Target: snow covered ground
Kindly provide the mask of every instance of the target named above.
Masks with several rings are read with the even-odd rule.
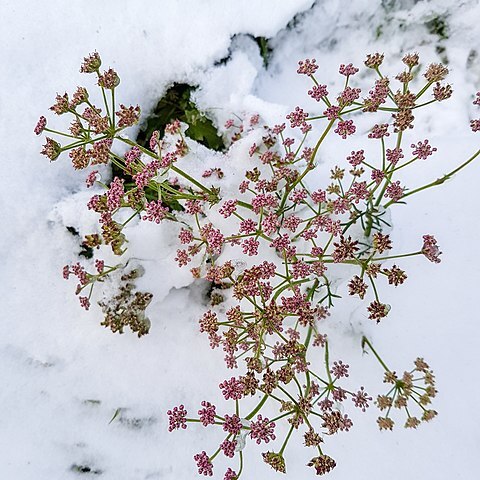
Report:
[[[52,104],[56,92],[72,91],[83,79],[77,71],[82,57],[95,49],[120,74],[122,102],[140,104],[147,113],[171,82],[182,81],[200,84],[197,102],[223,119],[236,112],[259,111],[272,124],[299,103],[307,102],[305,80],[295,74],[298,59],[316,57],[326,84],[342,63],[361,64],[367,52],[384,51],[388,68],[395,75],[402,53],[418,50],[425,64],[447,58],[454,97],[419,117],[417,132],[439,148],[435,158],[421,166],[409,180],[415,184],[441,176],[478,148],[478,137],[469,131],[469,119],[478,117],[471,103],[473,93],[480,88],[480,6],[478,1],[364,1],[318,0],[312,9],[312,0],[172,1],[37,2],[1,1],[0,139],[4,147],[0,202],[0,281],[2,296],[0,319],[0,464],[1,478],[16,480],[50,480],[92,478],[111,480],[196,479],[193,454],[214,445],[218,438],[212,431],[191,427],[185,432],[168,433],[166,410],[180,402],[194,410],[202,399],[211,399],[225,371],[215,365],[206,341],[197,332],[197,319],[202,309],[198,288],[179,288],[186,285],[162,251],[173,246],[160,234],[149,248],[156,276],[145,277],[157,294],[148,312],[153,324],[150,334],[140,340],[128,333],[119,337],[99,326],[101,311],[83,312],[72,292],[72,285],[61,278],[61,266],[72,261],[78,246],[64,226],[71,221],[83,222],[81,204],[73,200],[83,188],[84,178],[72,170],[66,158],[50,165],[39,153],[40,141],[31,133],[38,118]],[[379,327],[365,326],[394,369],[406,369],[418,354],[424,356],[437,373],[439,393],[435,405],[440,417],[414,431],[378,432],[373,406],[367,414],[355,416],[352,432],[330,438],[326,450],[339,464],[329,478],[418,478],[446,480],[475,478],[480,466],[480,415],[475,406],[480,390],[475,364],[479,359],[478,285],[480,280],[480,263],[473,249],[478,236],[476,197],[478,166],[474,164],[440,188],[414,197],[409,205],[393,208],[394,240],[405,252],[417,248],[422,234],[435,233],[443,252],[441,265],[434,265],[421,258],[402,263],[410,277],[398,290],[387,289],[393,313]],[[374,393],[381,373],[371,357],[362,357],[359,344],[365,322],[364,306],[349,305],[329,319],[337,349]],[[305,479],[313,477],[304,447],[290,447],[286,454],[290,478]],[[261,449],[251,444],[245,474],[246,480],[279,478],[260,458]],[[266,70],[255,46],[246,34],[271,38],[274,53]],[[448,25],[445,34],[432,32],[440,17]],[[88,466],[92,471],[81,474],[74,467]],[[231,53],[226,66],[214,64]]]

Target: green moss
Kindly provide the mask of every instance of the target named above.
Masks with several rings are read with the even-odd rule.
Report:
[[[148,143],[152,133],[156,130],[160,131],[160,136],[163,136],[166,125],[177,119],[188,124],[189,126],[185,133],[190,138],[204,145],[208,148],[215,150],[223,150],[225,146],[222,139],[218,134],[217,130],[210,119],[204,113],[200,111],[196,105],[191,99],[191,95],[195,91],[196,87],[186,84],[180,84],[176,83],[167,90],[147,119],[137,138],[138,143],[148,148]]]

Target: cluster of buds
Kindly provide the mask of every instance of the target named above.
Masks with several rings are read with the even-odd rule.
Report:
[[[380,70],[384,56],[378,53],[366,57],[365,66],[378,76],[368,94],[352,84],[359,69],[350,64],[340,66],[339,73],[346,79],[342,90],[335,96],[315,76],[318,66],[315,60],[300,61],[298,72],[314,82],[308,93],[323,114],[314,116],[298,105],[286,116],[292,133],[288,137],[286,122],[268,128],[256,113],[238,125],[230,119],[225,126],[230,144],[249,141],[250,133],[260,132],[255,143],[248,145],[249,161],[255,165],[238,181],[238,193],[223,193],[217,186],[205,187],[205,179],[219,180],[229,175],[228,169],[210,168],[197,180],[179,160],[189,153],[189,142],[183,135],[180,122],[173,120],[162,139],[155,131],[147,149],[120,134],[123,129],[139,121],[140,108],[121,105],[116,112],[114,92],[120,80],[112,68],[100,75],[101,58],[95,53],[86,58],[80,71],[96,74],[104,99],[103,111],[90,103],[87,90],[80,87],[72,99],[59,95],[52,109],[57,114],[70,113],[75,116],[68,135],[76,140],[65,146],[48,137],[43,153],[52,160],[68,150],[75,169],[83,169],[93,165],[112,162],[124,172],[124,177],[115,177],[108,187],[99,181],[96,169],[88,174],[87,187],[96,183],[106,191],[93,196],[87,207],[99,214],[100,231],[85,238],[88,245],[110,244],[115,254],[124,254],[126,241],[122,229],[133,217],[156,223],[181,221],[176,261],[180,268],[189,267],[194,278],[204,278],[213,284],[212,305],[199,321],[200,332],[206,334],[212,349],[223,349],[226,367],[242,371],[219,384],[222,396],[233,405],[231,411],[220,416],[212,403],[204,401],[197,417],[188,417],[184,405],[169,410],[169,430],[184,429],[189,422],[218,426],[224,434],[215,453],[199,452],[194,458],[200,475],[212,476],[216,456],[222,453],[228,458],[238,458],[239,466],[225,471],[224,480],[239,479],[243,469],[243,451],[247,441],[264,444],[276,441],[278,424],[285,421],[289,431],[278,449],[265,451],[262,459],[276,471],[286,472],[285,450],[293,435],[302,432],[305,446],[317,450],[308,464],[320,476],[334,469],[337,463],[322,451],[323,439],[348,430],[354,425],[345,410],[347,403],[365,412],[372,400],[363,387],[352,391],[343,382],[349,375],[349,366],[340,359],[332,363],[324,324],[343,291],[333,291],[330,270],[345,271],[348,293],[366,304],[367,317],[378,325],[388,316],[392,308],[379,297],[379,282],[396,287],[402,285],[408,277],[397,260],[420,255],[437,264],[441,253],[434,236],[426,233],[415,252],[397,252],[385,227],[389,227],[386,212],[390,206],[406,202],[407,197],[440,184],[478,157],[480,151],[442,178],[413,189],[404,185],[401,176],[405,168],[428,159],[438,151],[425,138],[405,145],[406,134],[414,128],[414,110],[449,98],[453,89],[443,82],[449,70],[441,64],[431,64],[424,73],[425,83],[418,91],[411,86],[420,64],[417,53],[402,57],[406,69],[394,78],[401,83],[396,91]],[[405,409],[407,415],[406,428],[416,427],[419,419],[410,415],[409,402],[422,408],[422,420],[430,420],[436,413],[426,408],[435,394],[432,372],[422,359],[416,359],[415,369],[399,377],[388,369],[369,341],[364,339],[386,372],[385,381],[393,385],[388,393],[377,398],[376,405],[386,414],[377,421],[381,429],[391,429],[390,407]],[[378,112],[391,114],[390,123],[372,121],[367,141],[377,143],[377,154],[355,149],[332,168],[321,189],[308,187],[309,174],[316,168],[317,154],[331,131],[345,141],[356,136],[355,114],[370,116]],[[104,325],[121,332],[126,325],[141,335],[148,332],[149,323],[143,313],[152,296],[135,292],[127,280],[113,303],[101,303],[106,317]],[[107,266],[96,275],[89,275],[78,265],[65,269],[65,275],[77,275],[80,291],[113,271]],[[242,414],[243,399],[251,399],[260,393],[258,405]],[[114,140],[132,147],[122,157],[112,151]],[[60,133],[49,129],[43,116],[34,131]],[[131,213],[126,221],[115,220],[120,210]],[[473,120],[471,129],[480,131],[479,120]],[[422,97],[430,91],[433,99],[423,101]],[[232,252],[245,261],[232,261]],[[77,108],[85,103],[85,110],[80,114]],[[228,248],[229,260],[221,258]],[[480,91],[474,103],[480,106]],[[90,297],[80,297],[83,306]]]

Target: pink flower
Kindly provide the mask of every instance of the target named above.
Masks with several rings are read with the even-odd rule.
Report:
[[[47,122],[46,118],[43,116],[41,116],[38,121],[35,127],[34,132],[36,135],[40,135],[42,133],[46,126]]]
[[[404,156],[401,148],[394,148],[393,150],[389,149],[386,150],[386,155],[387,161],[391,163],[392,165],[396,165],[400,159],[404,158]]]
[[[436,150],[437,152],[437,148],[433,147],[433,149],[430,144],[429,146],[428,140],[424,140],[424,142],[419,141],[415,146],[415,144],[411,144],[411,148],[413,149],[412,154],[420,159],[427,159],[429,155],[430,157]]]
[[[259,123],[259,119],[260,117],[258,113],[253,115],[252,115],[249,122],[251,126],[257,125]]]
[[[97,179],[97,177],[98,171],[94,170],[87,176],[86,181],[87,188],[92,187]]]
[[[378,124],[373,127],[371,131],[368,135],[368,138],[378,139],[389,136],[388,129],[389,125],[387,124],[382,124],[378,125]]]
[[[268,444],[270,440],[275,440],[276,437],[274,433],[275,424],[274,422],[270,422],[268,418],[262,418],[262,415],[257,415],[257,420],[251,422],[250,427],[251,428],[250,433],[251,438],[255,440],[258,445],[263,441]]]
[[[69,279],[70,271],[69,265],[64,265],[62,273],[63,273],[63,277],[66,281],[67,280]]]
[[[54,111],[57,115],[61,115],[69,111],[69,102],[68,95],[66,92],[63,96],[58,94],[56,96],[56,102],[51,108],[50,106],[50,110]]]
[[[226,456],[230,458],[233,458],[235,454],[235,450],[237,443],[236,441],[231,441],[227,439],[225,439],[220,445],[220,447],[225,455]]]
[[[368,112],[376,112],[381,104],[385,103],[387,97],[389,92],[388,85],[389,87],[389,82],[388,78],[383,78],[376,81],[373,90],[369,90],[369,97],[364,100],[364,106],[363,111]]]
[[[285,117],[290,120],[291,126],[291,128],[299,127],[304,125],[308,115],[303,109],[297,106],[294,111],[293,111]]]
[[[156,151],[157,147],[159,146],[160,132],[157,130],[155,130],[152,134],[149,141],[149,146],[152,151]],[[138,146],[133,148],[137,148],[138,150]]]
[[[371,178],[377,185],[381,183],[385,177],[385,173],[383,171],[376,169],[371,171]]]
[[[359,98],[361,92],[361,88],[352,88],[347,86],[337,99],[340,105],[345,106],[347,106],[353,104],[353,102]]]
[[[283,227],[293,232],[295,232],[302,221],[301,218],[294,215],[292,215],[283,219]]]
[[[216,254],[220,254],[224,243],[224,237],[222,233],[221,233],[219,229],[215,229],[211,223],[209,223],[201,228],[200,232],[207,246],[207,250],[211,253]]]
[[[368,402],[372,400],[372,397],[369,397],[367,393],[364,391],[364,387],[362,386],[360,390],[354,395],[352,395],[352,400],[354,403],[355,407],[360,408],[364,413],[369,406]]]
[[[71,273],[77,277],[79,281],[82,286],[87,285],[89,282],[87,273],[84,268],[84,267],[80,265],[81,264],[77,262],[74,266],[73,264],[71,270],[70,274]]]
[[[165,126],[165,132],[169,134],[176,134],[180,132],[181,128],[181,124],[179,120],[177,119],[170,123]]]
[[[120,207],[122,199],[125,193],[124,190],[124,179],[117,178],[116,176],[111,183],[106,195],[107,195],[107,206],[109,211],[112,211]]]
[[[355,203],[357,203],[361,200],[367,200],[370,195],[370,193],[368,189],[365,181],[361,182],[354,182],[348,192],[348,195],[351,196],[351,200]]]
[[[161,200],[147,202],[146,207],[146,212],[147,214],[142,217],[143,220],[147,220],[158,224],[164,219],[165,219],[168,213],[168,208],[162,205]]]
[[[101,65],[101,60],[99,55],[96,51],[90,54],[89,55],[89,56],[84,58],[84,61],[81,66],[80,72],[83,73],[92,73],[99,70],[99,69]]]
[[[41,154],[46,156],[52,161],[56,160],[56,159],[60,154],[62,150],[60,144],[51,138],[47,137],[46,142],[43,146],[43,150],[42,148]]]
[[[471,129],[473,132],[480,131],[480,119],[476,119],[478,120],[472,120],[470,121],[470,125]]]
[[[386,189],[384,197],[390,198],[395,202],[396,202],[402,198],[404,193],[404,188],[400,186],[400,181],[395,181],[397,182],[392,182]]]
[[[235,471],[234,471],[230,468],[228,468],[226,472],[223,480],[237,480],[237,475]]]
[[[186,418],[187,412],[182,404],[178,407],[174,407],[173,410],[167,410],[167,414],[169,417],[169,429],[168,427],[169,432],[178,429],[187,429]]]
[[[295,189],[290,197],[290,199],[293,203],[298,204],[305,200],[307,198],[308,194],[306,190],[304,189]]]
[[[237,200],[227,200],[222,206],[219,210],[219,213],[225,218],[227,218],[231,216],[236,210]]]
[[[194,237],[193,238],[193,233],[189,230],[182,228],[178,236],[179,239],[182,244],[188,244],[192,242]]]
[[[258,150],[258,145],[257,147],[256,143],[253,143],[249,150],[249,156],[252,157]]]
[[[213,474],[213,465],[205,451],[200,452],[202,453],[197,454],[194,456],[194,460],[196,461],[198,469],[198,473],[207,476],[212,476]]]
[[[245,219],[240,222],[240,226],[239,233],[249,234],[252,233],[256,232],[258,224],[254,221],[251,219]]]
[[[314,99],[317,101],[321,101],[322,99],[328,95],[327,85],[319,85],[317,86],[313,86],[311,90],[308,91],[308,95],[309,95]]]
[[[334,362],[334,363],[330,371],[336,378],[348,377],[349,376],[348,371],[349,365],[345,364],[340,360],[339,362]]]
[[[372,302],[371,302],[367,309],[370,315],[369,316],[370,319],[374,319],[378,323],[379,323],[381,319],[387,316],[391,308],[387,305],[376,300]]]
[[[202,400],[201,404],[203,408],[198,411],[198,414],[203,426],[207,426],[215,423],[216,407],[209,402],[203,401]]]
[[[327,117],[327,119],[331,121],[337,118],[340,112],[340,107],[333,105],[329,107],[322,113]]]
[[[219,385],[219,388],[222,389],[222,393],[226,401],[227,400],[231,399],[238,400],[243,397],[244,387],[243,383],[234,377],[233,376],[230,380],[226,380]]]
[[[350,156],[347,156],[347,161],[353,166],[357,166],[361,164],[365,159],[364,154],[364,150],[360,150],[358,151],[352,151]]]
[[[309,76],[313,75],[317,70],[319,68],[317,64],[316,63],[316,59],[307,59],[304,61],[299,61],[298,64],[299,66],[297,70],[297,73]]]
[[[258,248],[260,244],[254,237],[249,237],[242,242],[242,247],[243,253],[248,255],[250,256],[254,256],[258,254]]]
[[[424,235],[423,238],[424,243],[421,251],[426,257],[429,261],[436,263],[440,263],[441,261],[439,257],[442,253],[439,249],[437,242],[434,236],[430,235]]]
[[[359,70],[358,68],[354,67],[352,63],[350,63],[347,65],[341,64],[339,69],[339,73],[345,76],[350,76],[356,74]]]
[[[177,255],[174,260],[178,263],[179,267],[181,267],[187,265],[191,260],[191,259],[186,250],[177,249]]]
[[[202,212],[202,206],[200,201],[196,200],[187,200],[185,203],[185,209],[187,214],[194,215]]]
[[[88,298],[86,297],[79,297],[80,304],[85,310],[89,310],[90,304],[90,302]]]
[[[292,267],[292,276],[294,279],[305,278],[311,273],[311,266],[303,261],[299,261],[295,263],[294,263]]]
[[[157,161],[153,161],[144,166],[143,170],[133,176],[134,181],[139,189],[142,189],[146,187],[152,178],[153,178],[157,175],[157,171],[160,167],[160,163]]]
[[[242,428],[242,424],[240,419],[238,415],[234,414],[231,416],[225,413],[224,418],[225,420],[223,426],[223,430],[233,435],[238,435],[240,432]]]
[[[140,116],[140,108],[138,105],[134,107],[132,106],[127,107],[121,103],[119,111],[115,112],[116,116],[119,118],[118,123],[118,127],[122,128],[132,126],[138,123]]]
[[[112,90],[118,86],[120,82],[120,79],[117,73],[111,68],[107,69],[103,74],[98,77],[98,85],[104,88]]]
[[[258,214],[262,208],[267,207],[271,208],[275,208],[278,204],[278,200],[271,194],[260,194],[253,198],[252,203],[253,211]]]
[[[348,120],[344,121],[339,121],[337,125],[337,128],[333,131],[342,137],[344,139],[348,138],[346,137],[356,132],[356,128],[352,120]]]

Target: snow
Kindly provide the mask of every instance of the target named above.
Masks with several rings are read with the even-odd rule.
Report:
[[[83,2],[3,1],[0,6],[1,28],[0,140],[4,146],[0,220],[3,230],[0,236],[2,304],[0,327],[0,374],[4,384],[0,396],[0,457],[3,477],[18,480],[97,478],[108,480],[198,479],[192,457],[197,451],[213,449],[221,433],[189,425],[188,431],[168,433],[166,410],[183,402],[193,412],[205,398],[222,405],[216,385],[229,375],[221,365],[221,353],[210,351],[207,341],[197,331],[197,320],[203,309],[204,283],[195,283],[172,263],[176,249],[174,227],[141,222],[129,228],[130,254],[146,267],[137,287],[155,294],[147,313],[152,322],[151,334],[139,339],[133,334],[115,335],[99,326],[101,310],[81,311],[70,284],[61,278],[61,268],[78,254],[78,241],[64,229],[74,221],[81,234],[89,232],[96,218],[83,206],[92,192],[85,192],[83,176],[72,170],[66,157],[50,165],[38,152],[41,142],[31,133],[39,116],[52,104],[56,92],[71,91],[86,78],[77,72],[82,57],[96,49],[121,77],[120,94],[124,103],[139,103],[147,113],[172,81],[187,81],[200,86],[195,99],[221,125],[231,116],[259,112],[268,124],[276,123],[297,104],[308,104],[307,81],[295,73],[297,61],[315,56],[321,66],[321,76],[334,92],[340,85],[331,83],[340,63],[361,64],[367,52],[384,51],[388,73],[397,73],[403,52],[417,50],[425,64],[448,56],[454,98],[419,115],[411,140],[429,138],[439,151],[404,180],[410,187],[443,175],[477,149],[477,137],[469,131],[468,121],[476,115],[470,97],[480,86],[480,60],[475,48],[479,33],[480,5],[472,0],[454,6],[449,0],[383,2],[362,0],[346,5],[339,0],[313,1],[203,1],[133,2],[123,1]],[[478,187],[475,162],[443,186],[415,196],[408,205],[393,208],[393,240],[401,250],[416,249],[423,233],[435,234],[444,253],[439,266],[418,258],[402,263],[410,276],[404,286],[384,292],[393,307],[387,321],[372,326],[360,301],[346,300],[329,320],[333,352],[352,366],[351,377],[361,378],[370,394],[382,389],[381,370],[372,357],[361,355],[360,337],[366,331],[392,367],[403,372],[419,354],[436,370],[439,394],[435,401],[438,418],[414,431],[377,432],[373,405],[368,413],[355,415],[353,431],[327,439],[326,450],[339,463],[330,479],[363,478],[473,478],[480,465],[479,415],[474,402],[480,392],[474,369],[478,356],[477,286],[480,280],[480,265],[473,248],[478,232],[475,193]],[[309,479],[314,473],[304,466],[310,456],[299,440],[286,451],[288,478]],[[261,459],[261,448],[249,441],[244,479],[279,477]],[[273,55],[267,70],[249,35],[272,37]],[[446,18],[449,39],[440,40],[424,26],[438,15]],[[338,153],[338,143],[327,144],[321,158],[327,165]],[[73,466],[88,466],[102,474],[74,472]],[[230,54],[230,60],[224,65],[215,63]],[[284,29],[296,14],[293,28]],[[438,57],[436,46],[446,47]]]

